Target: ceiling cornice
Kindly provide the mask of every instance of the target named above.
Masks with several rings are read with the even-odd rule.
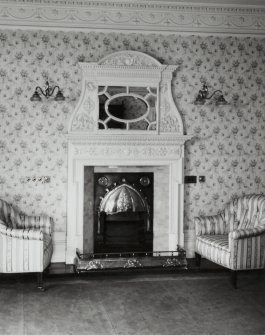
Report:
[[[213,34],[228,34],[265,35],[265,6],[252,6],[225,4],[220,5],[216,4],[212,4],[184,3],[172,1],[146,1],[142,0],[130,1],[126,0],[122,1],[113,0],[109,1],[51,0],[0,0],[0,28],[39,29],[53,29],[104,30],[150,32],[179,33],[202,34],[200,33]]]

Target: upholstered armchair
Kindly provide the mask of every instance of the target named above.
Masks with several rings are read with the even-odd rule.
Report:
[[[43,272],[50,263],[53,250],[52,237],[52,219],[47,216],[27,216],[22,214],[5,201],[0,199],[0,273],[12,273],[35,272],[38,274],[38,288],[43,291]]]
[[[224,210],[220,213],[213,216],[199,217],[195,217],[196,246],[195,255],[199,266],[201,257],[205,257],[211,261],[232,270],[232,281],[235,287],[237,283],[237,271],[242,270],[248,270],[261,269],[265,267],[265,195],[246,195],[234,200],[227,204]]]

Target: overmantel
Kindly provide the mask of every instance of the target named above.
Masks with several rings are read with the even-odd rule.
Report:
[[[171,133],[183,135],[183,123],[179,112],[175,104],[172,95],[171,86],[172,77],[177,68],[175,65],[166,65],[162,64],[149,55],[135,51],[126,50],[110,54],[96,63],[83,63],[79,64],[82,72],[82,92],[78,103],[70,120],[68,129],[69,133],[79,133],[83,132],[103,135],[105,133],[129,135],[133,133],[138,134],[154,134]],[[114,96],[117,102],[126,96],[134,99],[135,103],[127,101],[126,108],[132,110],[133,105],[140,100],[146,106],[146,110],[142,111],[138,110],[130,111],[131,115],[137,114],[133,117],[125,116],[122,117],[110,111],[109,106],[114,99]],[[112,91],[119,88],[120,91],[116,92]]]

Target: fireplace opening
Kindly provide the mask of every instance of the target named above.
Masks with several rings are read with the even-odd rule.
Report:
[[[95,203],[94,218],[94,253],[142,252],[147,251],[153,251],[153,173],[94,173],[94,199]]]

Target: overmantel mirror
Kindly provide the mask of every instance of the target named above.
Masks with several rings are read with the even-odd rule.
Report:
[[[98,129],[115,129],[138,130],[144,130],[153,131],[157,130],[158,100],[158,91],[157,87],[114,86],[99,86],[98,90],[99,104],[98,125]]]
[[[172,76],[177,67],[173,65],[163,65],[151,56],[140,52],[132,51],[121,51],[109,55],[101,60],[97,63],[79,63],[83,75],[82,92],[77,106],[70,122],[69,132],[116,133],[136,133],[155,134],[172,132],[180,134],[183,134],[183,128],[182,121],[172,98],[171,87]]]

